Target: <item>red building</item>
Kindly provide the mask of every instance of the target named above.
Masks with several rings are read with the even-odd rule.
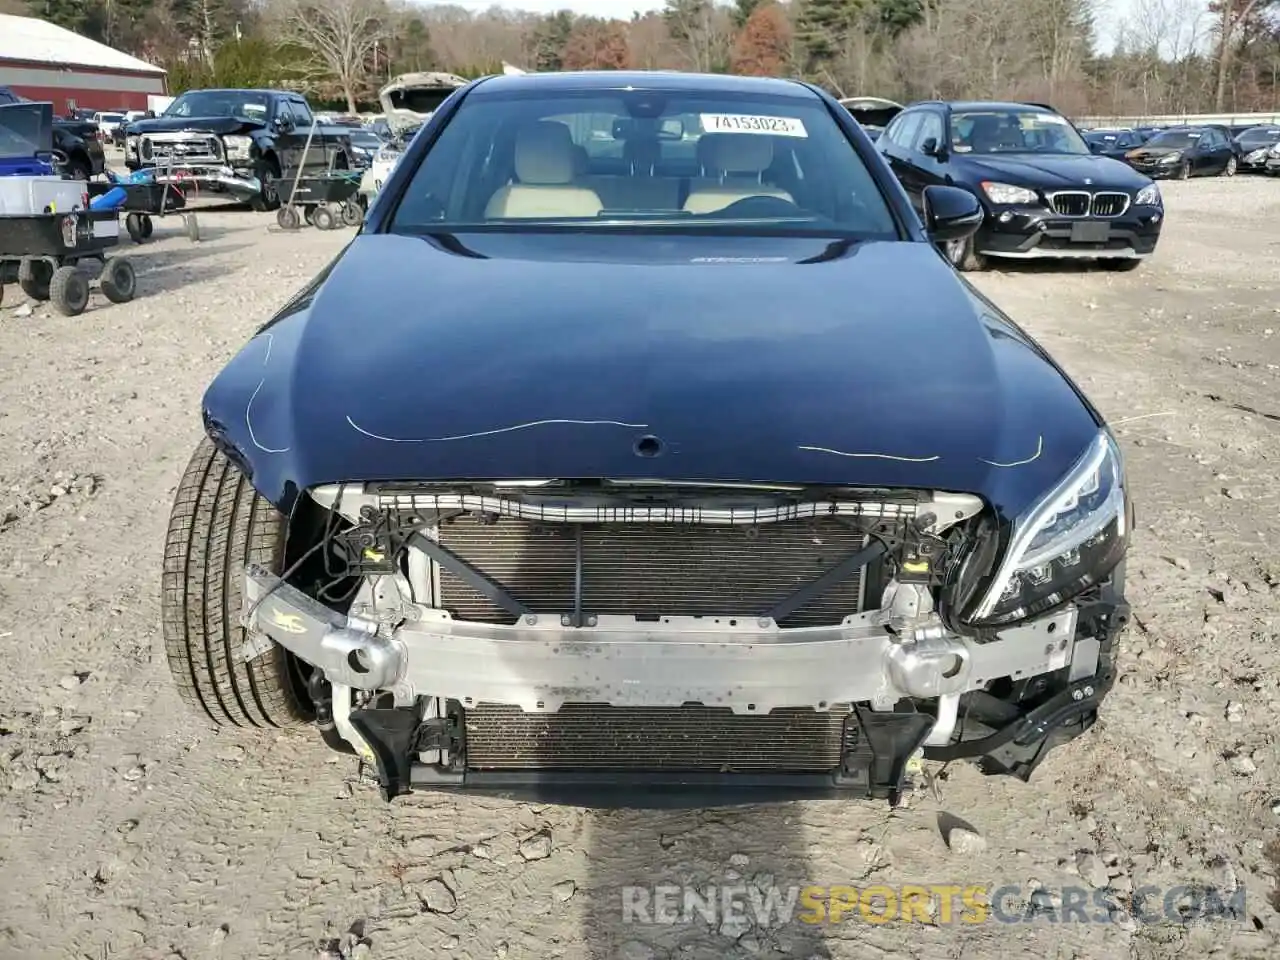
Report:
[[[0,85],[28,99],[53,102],[55,114],[65,114],[72,108],[99,110],[127,109],[146,110],[148,95],[164,95],[166,90],[164,70],[56,25],[34,18],[0,14]]]

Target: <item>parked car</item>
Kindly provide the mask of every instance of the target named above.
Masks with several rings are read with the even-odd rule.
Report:
[[[130,170],[155,169],[160,181],[196,182],[224,190],[260,210],[274,209],[280,202],[280,179],[286,170],[320,175],[330,169],[354,169],[346,128],[316,125],[309,106],[302,94],[282,90],[206,89],[187,91],[173,101],[161,116],[131,123],[126,140],[126,165]],[[310,136],[311,148],[305,151]]]
[[[124,147],[126,143],[128,130],[131,124],[155,116],[151,111],[139,110],[129,110],[123,116],[123,120],[113,129],[111,140],[112,144],[117,147]]]
[[[802,795],[897,798],[914,758],[979,759],[984,771],[1027,777],[1054,747],[1088,730],[1113,680],[1117,637],[1128,618],[1123,563],[1133,521],[1119,448],[1101,416],[1044,350],[946,263],[935,246],[976,230],[984,209],[969,189],[930,184],[919,217],[856,121],[819,87],[780,79],[614,71],[482,78],[449,99],[412,142],[356,237],[231,360],[204,393],[202,438],[177,491],[164,555],[163,620],[169,664],[179,693],[219,724],[267,727],[312,722],[332,746],[368,758],[388,799],[416,788],[485,791],[565,802],[706,804]],[[612,174],[583,173],[580,151],[603,149],[592,130],[625,130],[632,160]],[[685,138],[698,144],[703,173],[686,178]]]
[[[885,127],[904,108],[901,104],[883,98],[866,96],[846,98],[839,101],[841,105],[853,115],[863,127],[872,141],[876,140],[883,131]]]
[[[1194,176],[1215,175],[1233,176],[1238,168],[1239,158],[1238,149],[1229,138],[1226,128],[1212,125],[1171,128],[1158,133],[1139,147],[1127,153],[1125,159],[1134,169],[1154,178],[1170,177],[1184,180]]]
[[[1104,156],[1123,161],[1127,152],[1139,146],[1144,142],[1143,138],[1133,131],[1125,129],[1120,130],[1098,129],[1083,132],[1083,136],[1092,153],[1099,156]]]
[[[983,226],[974,234],[949,240],[944,249],[949,260],[962,271],[984,270],[991,258],[1088,258],[1110,269],[1131,270],[1155,250],[1163,220],[1163,204],[1156,184],[1119,161],[1095,155],[1075,127],[1061,114],[1045,106],[1019,103],[934,101],[912,104],[892,121],[877,143],[921,215],[925,214],[925,190],[933,185],[953,183],[972,192],[985,212]]]
[[[1249,128],[1235,138],[1236,149],[1239,156],[1239,170],[1244,171],[1265,171],[1269,151],[1280,142],[1280,125],[1262,125]]]
[[[114,132],[124,121],[125,116],[123,112],[97,112],[92,118],[98,129],[98,139],[102,142],[111,142]]]
[[[378,92],[384,115],[370,126],[385,143],[369,157],[358,192],[359,203],[367,208],[379,191],[413,136],[451,94],[466,84],[466,80],[453,74],[434,72],[421,72],[396,76]]]
[[[347,127],[347,134],[354,166],[358,168],[368,168],[372,163],[374,158],[387,142],[367,127],[363,126]]]
[[[97,138],[98,127],[95,121],[53,117],[52,122],[52,146],[55,153],[55,167],[60,174],[71,179],[87,180],[104,172],[105,158],[102,145]],[[31,102],[8,87],[0,87],[0,105],[6,105]]]

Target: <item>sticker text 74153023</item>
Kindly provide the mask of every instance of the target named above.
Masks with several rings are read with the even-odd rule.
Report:
[[[700,114],[702,130],[707,133],[732,133],[783,136],[805,138],[809,135],[802,121],[793,117],[726,114]]]

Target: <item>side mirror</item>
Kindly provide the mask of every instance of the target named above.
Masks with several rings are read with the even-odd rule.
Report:
[[[921,153],[928,156],[941,160],[945,159],[945,150],[941,147],[936,137],[930,137],[925,140],[921,146]]]
[[[983,223],[985,212],[978,198],[967,190],[954,186],[933,185],[925,187],[923,194],[924,224],[931,239],[938,242],[964,239],[975,233]]]
[[[1102,143],[1095,141],[1089,141],[1089,147],[1092,154],[1101,154],[1105,148]]]
[[[275,122],[277,129],[281,132],[290,132],[294,129],[295,125],[292,119],[288,117],[282,116],[277,118]]]
[[[155,119],[157,115],[154,110],[146,110],[144,116],[145,119]]]

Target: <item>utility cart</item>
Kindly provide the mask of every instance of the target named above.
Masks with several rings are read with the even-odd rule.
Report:
[[[154,179],[136,180],[117,177],[111,182],[92,182],[88,185],[91,198],[105,195],[118,188],[125,192],[124,203],[115,208],[124,213],[126,231],[133,242],[141,244],[151,237],[154,231],[153,217],[163,218],[176,213],[183,220],[183,231],[192,242],[200,241],[199,224],[195,213],[186,211],[187,197],[181,186],[169,179],[158,181]]]
[[[16,282],[27,296],[38,301],[48,301],[64,316],[76,316],[83,312],[89,301],[91,275],[97,279],[104,296],[114,304],[133,300],[136,290],[136,274],[128,258],[108,258],[107,252],[119,243],[119,219],[116,211],[73,210],[69,212],[25,215],[0,215],[0,301],[3,297],[4,285]]]
[[[321,230],[335,229],[341,225],[357,226],[363,219],[363,211],[356,200],[363,171],[349,169],[349,157],[341,145],[331,145],[325,140],[319,146],[324,158],[324,173],[307,175],[305,166],[310,158],[316,127],[313,123],[302,152],[303,161],[297,168],[286,171],[282,179],[293,181],[289,198],[277,211],[277,223],[284,230],[297,230],[305,220]],[[341,159],[343,167],[338,166]]]

